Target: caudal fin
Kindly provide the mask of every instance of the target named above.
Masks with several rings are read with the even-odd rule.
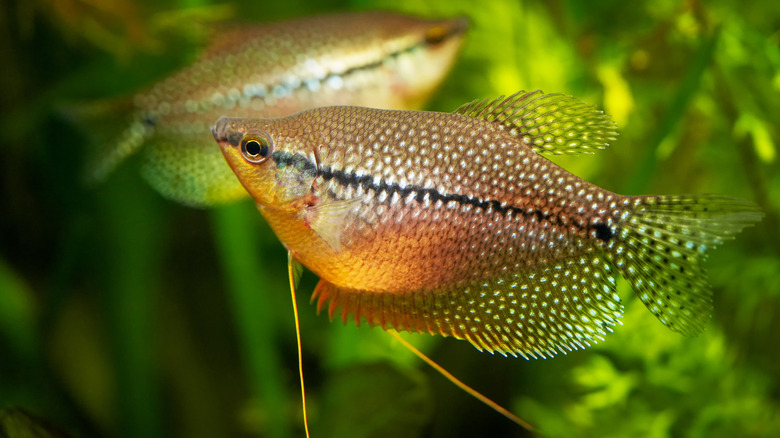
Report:
[[[88,149],[87,161],[84,168],[84,179],[87,183],[94,184],[103,180],[123,161],[138,150],[148,138],[153,126],[138,118],[134,111],[134,106],[131,98],[108,100],[72,105],[63,110],[64,114],[73,119],[75,123],[81,127],[92,140],[94,147]]]
[[[731,238],[745,227],[758,221],[763,215],[756,205],[749,202],[718,195],[693,195],[689,196],[646,196],[634,198],[633,211],[616,235],[608,244],[609,258],[629,282],[640,299],[657,318],[672,330],[688,335],[698,334],[709,320],[712,309],[712,293],[702,265],[708,250]]]

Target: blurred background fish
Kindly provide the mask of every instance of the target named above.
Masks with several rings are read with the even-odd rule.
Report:
[[[384,12],[362,12],[324,15],[280,22],[249,25],[221,25],[212,41],[194,63],[136,95],[122,100],[95,103],[71,109],[71,114],[82,120],[87,131],[97,135],[101,148],[88,156],[87,179],[94,181],[103,179],[119,163],[142,147],[145,154],[143,173],[152,186],[165,196],[189,205],[204,206],[234,201],[247,196],[212,145],[207,128],[223,114],[247,117],[275,117],[322,105],[351,104],[403,109],[420,108],[449,70],[462,43],[467,24],[464,19],[428,20]]]

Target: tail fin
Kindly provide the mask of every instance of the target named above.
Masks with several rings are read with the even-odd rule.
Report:
[[[614,239],[608,245],[608,256],[629,282],[642,302],[660,321],[671,329],[686,335],[693,335],[701,332],[710,317],[712,309],[712,293],[706,278],[702,264],[707,250],[720,244],[725,240],[731,238],[745,227],[758,221],[763,215],[755,205],[746,201],[715,195],[694,196],[642,196],[633,199],[633,211]]]
[[[90,150],[88,158],[84,171],[84,179],[87,183],[94,184],[102,181],[123,161],[138,150],[148,138],[153,128],[153,124],[147,123],[135,114],[135,108],[131,98],[108,100],[72,105],[63,110],[64,114],[72,119],[76,124],[82,127],[93,140],[95,147]]]

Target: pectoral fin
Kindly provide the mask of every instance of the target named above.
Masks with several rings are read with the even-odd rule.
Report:
[[[342,248],[342,237],[349,214],[361,205],[361,198],[354,198],[346,200],[328,200],[305,209],[305,220],[309,227],[313,230],[336,252],[340,252]]]

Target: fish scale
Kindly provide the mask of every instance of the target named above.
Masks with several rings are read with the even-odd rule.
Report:
[[[212,130],[232,170],[256,201],[263,216],[295,259],[321,277],[313,295],[319,310],[327,306],[329,315],[393,329],[433,333],[469,340],[477,349],[524,357],[549,357],[598,343],[621,321],[623,309],[615,287],[618,273],[627,279],[648,309],[669,328],[690,335],[702,330],[712,310],[711,293],[701,266],[707,251],[762,216],[753,204],[717,195],[669,196],[621,196],[586,182],[546,159],[542,154],[585,153],[606,147],[617,135],[615,123],[600,111],[570,96],[521,92],[509,97],[470,103],[451,113],[382,110],[358,107],[325,107],[278,119],[220,119]]]

